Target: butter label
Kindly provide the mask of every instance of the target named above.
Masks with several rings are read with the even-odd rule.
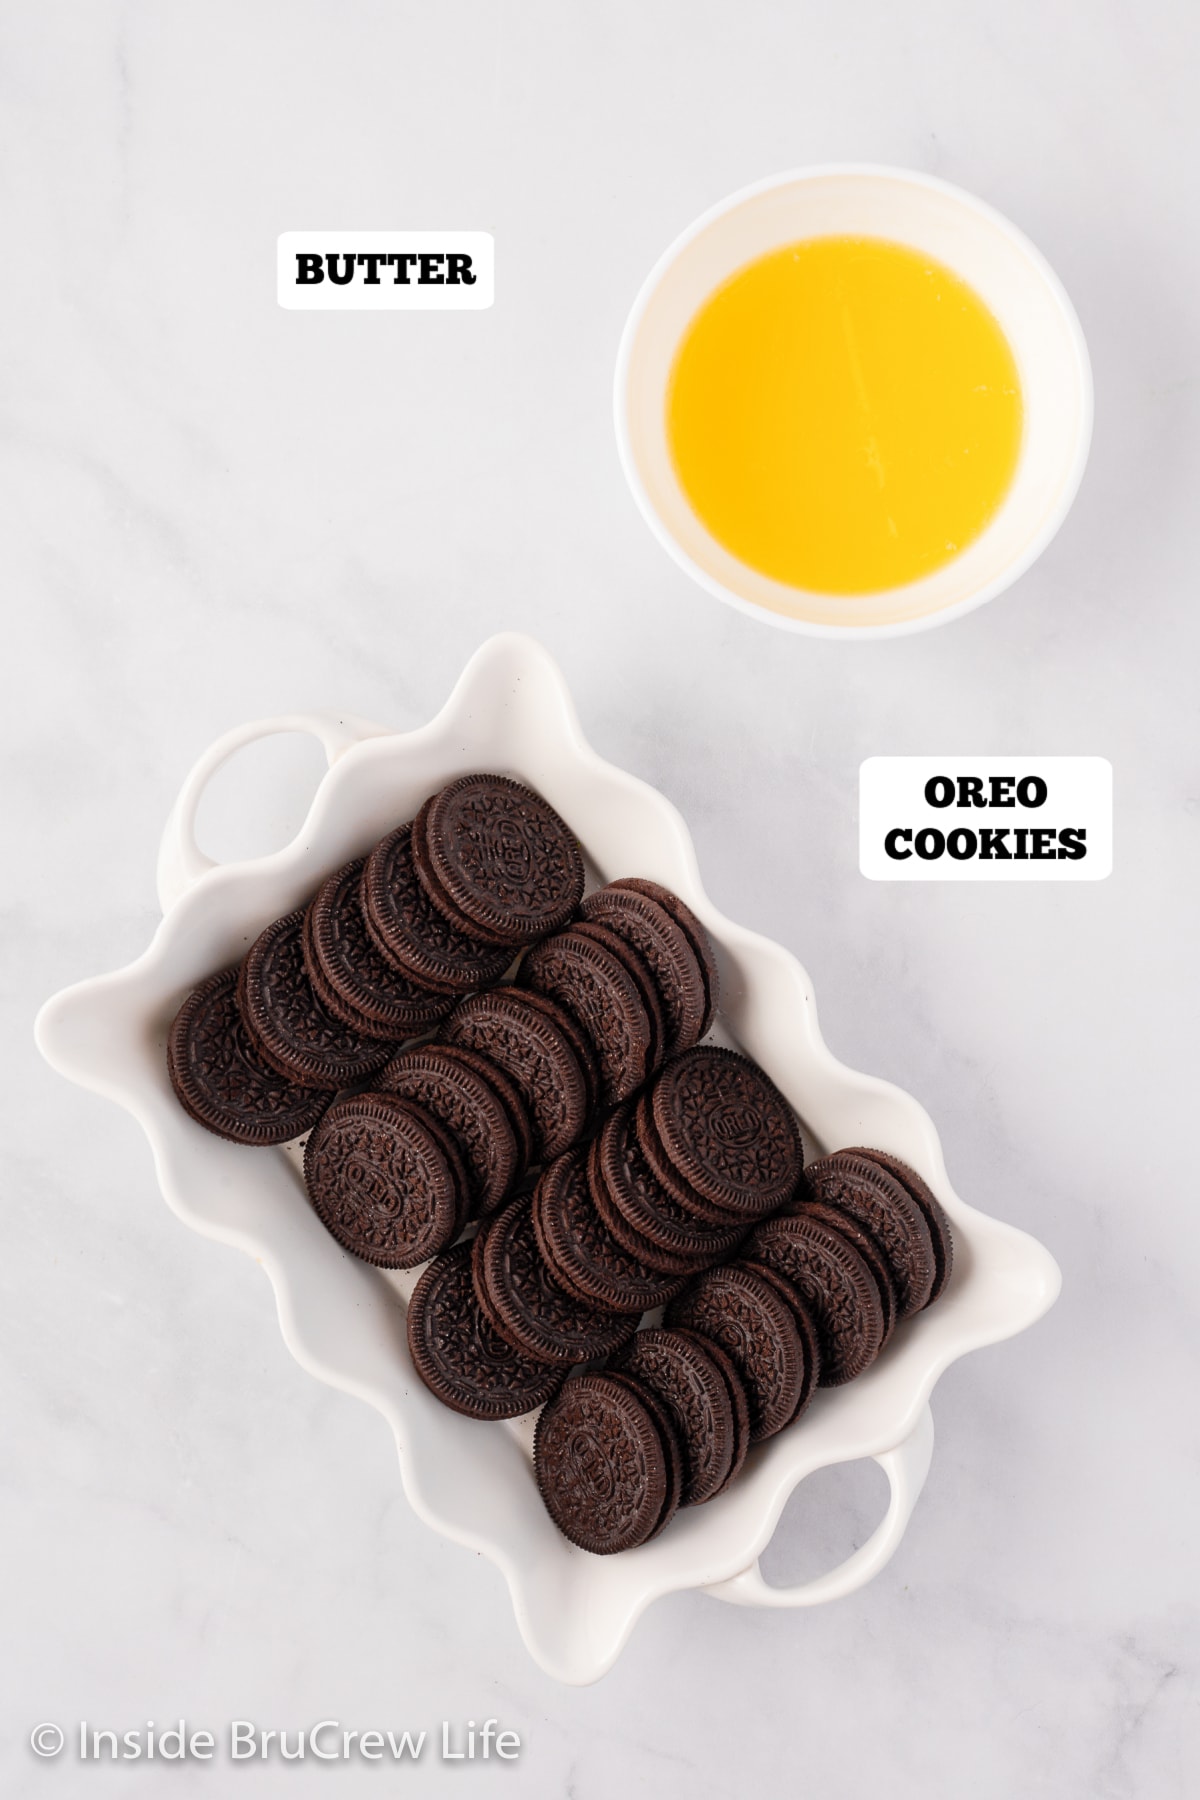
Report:
[[[494,299],[494,241],[490,233],[474,231],[295,231],[282,233],[277,240],[277,295],[280,306],[295,310],[483,310],[491,307]]]

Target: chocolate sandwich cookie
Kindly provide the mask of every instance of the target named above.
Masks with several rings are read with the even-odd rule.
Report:
[[[746,1260],[764,1264],[793,1284],[811,1313],[817,1332],[821,1361],[820,1383],[824,1386],[839,1385],[856,1377],[876,1358],[883,1338],[883,1305],[878,1288],[864,1259],[842,1233],[810,1217],[790,1213],[758,1224],[745,1241],[741,1254]]]
[[[571,916],[583,895],[584,869],[578,844],[563,820],[539,794],[508,777],[483,773],[463,776],[437,793],[420,813],[418,867],[431,901],[477,937],[516,947],[559,929]]]
[[[454,1138],[467,1171],[471,1213],[494,1211],[507,1197],[517,1175],[518,1150],[510,1119],[497,1093],[484,1076],[436,1044],[405,1050],[393,1058],[375,1080],[374,1087],[415,1103],[448,1129]]]
[[[581,1548],[602,1556],[633,1548],[647,1541],[658,1528],[670,1498],[668,1456],[661,1433],[645,1401],[630,1384],[601,1372],[571,1377],[539,1417],[534,1440],[534,1471],[546,1508],[562,1534]]]
[[[419,809],[412,823],[410,846],[415,873],[425,895],[440,914],[457,930],[481,941],[499,945],[502,940],[487,931],[481,932],[471,926],[468,920],[458,911],[438,880],[430,862],[426,833],[427,821],[434,797],[430,796]],[[504,944],[511,954],[517,947]]]
[[[884,1151],[857,1147],[847,1150],[845,1154],[862,1157],[877,1164],[900,1183],[922,1211],[930,1231],[935,1263],[935,1277],[927,1306],[938,1298],[949,1280],[953,1269],[953,1238],[948,1216],[934,1194],[920,1175],[902,1160]]]
[[[445,1055],[463,1064],[485,1079],[501,1101],[515,1137],[518,1155],[515,1178],[518,1182],[533,1159],[534,1144],[532,1127],[526,1103],[515,1083],[498,1065],[474,1051],[459,1045],[444,1043],[439,1046]]]
[[[622,962],[637,988],[650,1024],[650,1046],[648,1054],[648,1069],[652,1073],[660,1067],[665,1059],[668,1029],[658,986],[649,967],[633,945],[601,923],[581,918],[568,928],[604,946]]]
[[[490,1420],[512,1418],[533,1410],[551,1398],[561,1385],[565,1371],[525,1355],[496,1332],[480,1308],[472,1280],[470,1245],[461,1245],[435,1258],[422,1274],[408,1304],[407,1339],[415,1370],[430,1391],[447,1406],[467,1417]]]
[[[694,1273],[717,1258],[665,1249],[643,1235],[613,1203],[607,1179],[600,1166],[601,1137],[597,1136],[588,1144],[589,1186],[593,1201],[604,1224],[620,1245],[643,1263],[667,1275],[686,1275]]]
[[[733,1465],[736,1430],[733,1401],[727,1381],[713,1357],[695,1335],[661,1328],[639,1331],[613,1362],[612,1370],[633,1375],[643,1387],[649,1388],[666,1408],[683,1450],[684,1474],[681,1504],[702,1504],[722,1489]]]
[[[657,990],[666,1026],[663,1055],[674,1055],[697,1044],[702,1034],[708,1007],[707,991],[701,961],[686,933],[660,901],[641,891],[610,884],[586,897],[581,905],[582,920],[608,929],[630,946],[648,970]]]
[[[804,1159],[795,1116],[788,1102],[757,1064],[733,1051],[705,1045],[672,1060],[655,1082],[651,1095],[651,1114],[667,1159],[688,1187],[705,1201],[744,1218],[759,1217],[775,1209],[793,1193]]]
[[[807,1408],[820,1384],[821,1362],[819,1337],[812,1314],[797,1288],[775,1270],[762,1263],[756,1263],[746,1258],[738,1258],[739,1265],[751,1269],[776,1290],[789,1308],[795,1321],[804,1354],[804,1374],[794,1413],[788,1423],[795,1423]]]
[[[705,987],[705,1007],[699,1036],[704,1036],[712,1026],[719,1004],[719,974],[714,947],[707,931],[695,914],[673,891],[659,883],[642,878],[624,878],[609,884],[612,888],[641,894],[659,903],[684,932],[699,962]]]
[[[611,1354],[632,1335],[638,1323],[638,1313],[615,1313],[575,1298],[557,1282],[543,1260],[536,1239],[529,1199],[517,1198],[487,1223],[474,1254],[473,1269],[481,1303],[490,1319],[510,1342],[543,1361],[566,1364],[588,1362]]]
[[[306,970],[321,1003],[342,1022],[368,1036],[394,1042],[413,1037],[439,1021],[453,1001],[406,976],[381,954],[368,929],[361,902],[361,880],[365,857],[346,864],[321,886],[306,912],[302,944]]]
[[[853,1220],[873,1238],[888,1267],[896,1294],[898,1315],[902,1320],[925,1306],[933,1289],[935,1264],[931,1235],[923,1212],[900,1183],[876,1163],[842,1151],[813,1162],[806,1171],[799,1194],[818,1201]]]
[[[538,944],[523,960],[518,978],[522,985],[549,996],[574,1016],[595,1047],[604,1102],[610,1106],[627,1098],[643,1084],[652,1070],[654,1030],[642,991],[623,958],[612,947],[572,927]]]
[[[236,1008],[237,968],[229,968],[210,977],[188,996],[173,1020],[168,1039],[166,1066],[177,1098],[193,1120],[216,1135],[237,1143],[262,1146],[285,1143],[314,1126],[333,1098],[333,1093],[298,1084],[287,1078],[262,1056]]]
[[[576,1019],[554,1000],[532,988],[522,987],[520,991],[524,1002],[550,1018],[569,1042],[579,1064],[584,1080],[587,1108],[587,1119],[589,1123],[600,1110],[602,1101],[599,1065],[594,1046]]]
[[[806,1372],[804,1351],[793,1312],[777,1290],[756,1271],[735,1263],[703,1272],[667,1307],[663,1322],[671,1328],[688,1328],[719,1344],[728,1353],[745,1388],[750,1411],[752,1442],[772,1436],[793,1419],[804,1389]]]
[[[556,1282],[583,1302],[617,1312],[641,1314],[664,1303],[682,1288],[687,1277],[665,1275],[626,1250],[606,1227],[589,1191],[587,1152],[575,1148],[548,1165],[539,1180],[532,1202],[533,1225],[539,1249]]]
[[[588,1117],[587,1093],[583,1073],[566,1033],[543,1009],[530,1004],[520,989],[501,987],[470,996],[458,1004],[441,1026],[440,1040],[478,1052],[506,1072],[520,1091],[533,1127],[535,1161],[548,1161],[572,1145],[582,1132]]]
[[[475,1235],[465,1247],[470,1250],[472,1281],[477,1300],[482,1312],[494,1331],[524,1354],[528,1354],[504,1328],[501,1318],[490,1297],[485,1276],[483,1260],[488,1230],[494,1217],[487,1217],[481,1222]],[[522,1191],[510,1201],[510,1206],[520,1200],[527,1205],[531,1199],[532,1189]]]
[[[346,1087],[369,1077],[388,1060],[391,1046],[349,1027],[325,1008],[314,992],[305,967],[302,944],[304,911],[300,909],[271,923],[253,943],[242,961],[237,984],[237,1005],[246,1026],[264,1058],[282,1074],[303,1085],[326,1090]]]
[[[417,877],[412,854],[412,825],[404,824],[384,838],[368,856],[362,876],[361,900],[369,931],[380,952],[408,977],[442,993],[457,996],[500,979],[511,959],[511,952],[461,931],[433,906]]]
[[[723,1206],[716,1205],[697,1192],[672,1163],[663,1146],[653,1115],[650,1090],[640,1095],[634,1105],[633,1126],[640,1149],[656,1181],[682,1212],[725,1231],[736,1224],[745,1232],[752,1220],[739,1217]]]
[[[634,1127],[634,1108],[628,1104],[610,1114],[592,1148],[592,1192],[605,1223],[620,1242],[652,1266],[662,1268],[665,1273],[682,1273],[721,1259],[735,1250],[747,1227],[740,1221],[725,1218],[720,1224],[703,1218],[681,1205],[656,1177]]]
[[[733,1449],[729,1473],[711,1498],[715,1498],[726,1490],[742,1470],[750,1447],[751,1437],[750,1410],[744,1383],[727,1351],[719,1344],[695,1331],[676,1326],[671,1328],[676,1336],[694,1342],[700,1346],[719,1370],[725,1382],[731,1400],[733,1421]]]
[[[390,1094],[366,1093],[340,1098],[326,1112],[306,1145],[304,1171],[309,1196],[318,1217],[340,1244],[353,1255],[378,1266],[397,1269],[414,1267],[447,1246],[466,1222],[467,1176],[450,1135],[421,1109]]]
[[[816,1201],[797,1199],[787,1211],[812,1218],[840,1232],[856,1248],[871,1272],[880,1291],[883,1313],[883,1332],[881,1350],[889,1339],[898,1315],[896,1292],[888,1265],[873,1238],[850,1215]]]
[[[646,1541],[650,1541],[659,1535],[677,1512],[682,1501],[685,1467],[685,1455],[671,1414],[653,1389],[628,1373],[609,1366],[604,1372],[633,1392],[652,1417],[664,1449],[667,1477],[667,1491],[658,1520]]]

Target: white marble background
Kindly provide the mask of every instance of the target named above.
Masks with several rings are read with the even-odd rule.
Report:
[[[498,1716],[527,1740],[517,1767],[409,1770],[411,1792],[527,1793],[531,1800],[892,1795],[897,1800],[1168,1800],[1196,1790],[1196,818],[1197,167],[1194,8],[1049,0],[556,4],[358,0],[8,0],[0,9],[4,577],[5,1100],[0,1531],[4,1562],[0,1788],[7,1795],[395,1792],[397,1776],[364,1764],[102,1770],[30,1755],[31,1725],[341,1721],[358,1728]],[[689,818],[714,900],[797,950],[813,974],[833,1049],[913,1090],[934,1113],[961,1193],[1044,1238],[1064,1267],[1063,1299],[1034,1332],[956,1365],[936,1392],[936,1464],[902,1550],[875,1584],[835,1607],[793,1615],[734,1610],[692,1595],[653,1608],[610,1678],[588,1691],[560,1690],[528,1662],[497,1572],[431,1535],[408,1513],[384,1423],[304,1376],[282,1348],[266,1283],[250,1262],[189,1235],[165,1209],[135,1124],[40,1066],[29,1043],[34,1007],[57,986],[135,955],[152,929],[155,840],[177,783],[200,748],[235,721],[327,703],[409,727],[435,710],[474,645],[503,625],[530,629],[560,658],[596,746],[667,791]],[[1032,234],[1074,295],[1096,364],[1098,434],[1079,503],[1045,559],[1006,598],[940,633],[858,649],[785,637],[695,591],[653,544],[622,485],[608,416],[611,369],[623,316],[650,261],[700,208],[765,172],[838,157],[908,163],[977,190]],[[1105,754],[1117,775],[1116,873],[1098,886],[872,886],[856,873],[855,780],[864,755],[936,750]],[[282,228],[419,225],[484,227],[497,238],[497,306],[482,315],[301,315],[275,305],[274,241]],[[793,1501],[772,1560],[776,1578],[817,1571],[878,1517],[881,1484],[871,1468],[817,1478]],[[225,852],[286,838],[313,770],[274,753],[230,779],[208,829]]]

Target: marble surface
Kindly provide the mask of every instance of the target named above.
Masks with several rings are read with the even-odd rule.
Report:
[[[402,1776],[417,1791],[704,1800],[749,1792],[839,1800],[1171,1800],[1195,1789],[1197,1217],[1194,1195],[1196,772],[1194,546],[1197,241],[1185,225],[1199,168],[1192,11],[1158,0],[1138,15],[1052,0],[633,6],[131,3],[48,1],[0,11],[5,240],[3,454],[5,845],[5,1233],[0,1269],[0,1514],[4,1569],[0,1784],[6,1796],[150,1792],[142,1770],[33,1757],[30,1727],[159,1725],[427,1729],[494,1716],[525,1741],[516,1765],[422,1763]],[[1062,1300],[1032,1333],[959,1363],[937,1388],[934,1469],[899,1555],[867,1590],[813,1613],[766,1614],[681,1596],[654,1607],[605,1682],[570,1692],[541,1676],[522,1650],[498,1573],[423,1529],[406,1509],[385,1424],[302,1374],[281,1344],[266,1283],[251,1262],[183,1231],[163,1205],[134,1122],[50,1073],[30,1047],[32,1012],[53,989],[136,955],[154,926],[154,847],[178,781],[210,738],[243,718],[329,703],[406,728],[432,714],[475,644],[504,625],[533,631],[559,658],[596,747],[665,790],[686,814],[716,903],[796,950],[814,978],[831,1047],[913,1091],[935,1115],[960,1192],[1042,1237],[1064,1268]],[[654,546],[621,481],[609,424],[611,364],[627,305],[658,250],[703,206],[764,172],[837,157],[904,163],[961,182],[1011,215],[1051,258],[1078,307],[1096,367],[1098,432],[1084,489],[1057,542],[1008,596],[942,632],[860,648],[789,638],[707,599]],[[855,800],[862,757],[937,750],[1104,754],[1116,770],[1116,872],[1097,886],[877,886],[857,875]],[[498,303],[481,315],[301,315],[274,303],[275,234],[308,226],[463,225],[495,232]],[[286,840],[316,769],[288,740],[234,764],[205,815],[210,847],[228,855]],[[793,1500],[768,1561],[775,1580],[828,1567],[880,1516],[882,1479],[870,1465],[815,1476]],[[397,1782],[368,1762],[289,1761],[173,1767],[172,1792],[299,1794]]]

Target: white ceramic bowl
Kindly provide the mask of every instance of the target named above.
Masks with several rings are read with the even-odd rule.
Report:
[[[1092,424],[1092,377],[1082,329],[1060,281],[1027,238],[985,203],[933,177],[884,166],[827,165],[773,177],[733,195],[703,215],[671,245],[647,278],[633,306],[622,337],[615,376],[615,421],[620,458],[633,494],[652,531],[676,561],[709,592],[754,615],[790,630],[846,640],[898,635],[945,622],[1001,593],[1035,560],[1057,531],[1077,491],[1086,463]],[[881,237],[925,251],[965,279],[990,307],[1008,338],[1018,364],[1025,407],[1024,438],[1013,483],[997,514],[979,538],[949,564],[917,581],[876,594],[845,596],[805,592],[757,573],[725,550],[695,515],[674,472],[666,432],[666,395],[674,356],[686,325],[713,290],[752,259],[791,242],[831,234]]]
[[[399,734],[336,714],[270,719],[227,734],[200,762],[185,785],[165,832],[158,874],[164,917],[144,955],[125,969],[76,984],[46,1003],[35,1027],[43,1055],[66,1076],[128,1108],[148,1135],[164,1199],[189,1227],[252,1254],[272,1281],[284,1340],[306,1370],[378,1407],[395,1432],[404,1486],[414,1509],[435,1529],[494,1560],[507,1578],[521,1633],[538,1664],[562,1681],[588,1682],[609,1668],[645,1606],[673,1590],[698,1587],[732,1603],[805,1606],[850,1592],[879,1570],[896,1547],[927,1471],[933,1438],[928,1399],[938,1375],[959,1355],[1022,1330],[1051,1306],[1060,1284],[1053,1258],[1029,1236],[971,1209],[950,1189],[934,1127],[917,1102],[887,1083],[846,1069],[822,1044],[809,979],[789,952],[726,920],[705,897],[687,829],[666,798],[601,759],[586,745],[560,672],[536,642],[511,634],[490,639],[471,661],[442,712],[423,729]],[[262,925],[305,900],[328,872],[365,849],[448,778],[477,767],[509,772],[538,787],[578,831],[593,883],[636,872],[674,887],[701,916],[717,944],[722,980],[721,1033],[760,1060],[799,1110],[809,1152],[858,1142],[891,1149],[921,1171],[951,1214],[956,1242],[956,1273],[937,1306],[899,1328],[879,1361],[853,1385],[819,1392],[803,1422],[752,1452],[742,1477],[721,1499],[682,1513],[654,1543],[616,1557],[596,1557],[570,1546],[552,1526],[535,1488],[530,1461],[531,1419],[491,1425],[465,1420],[439,1404],[411,1372],[403,1314],[416,1275],[392,1275],[346,1256],[305,1201],[296,1148],[249,1149],[219,1140],[193,1123],[176,1103],[164,1066],[167,1026],[186,992],[211,971],[235,961]],[[192,822],[203,785],[226,756],[255,737],[301,728],[321,738],[330,762],[302,830],[287,848],[258,860],[215,866],[196,848]],[[887,1516],[870,1540],[838,1569],[797,1589],[771,1589],[756,1564],[795,1485],[818,1466],[875,1456],[893,1485]]]

